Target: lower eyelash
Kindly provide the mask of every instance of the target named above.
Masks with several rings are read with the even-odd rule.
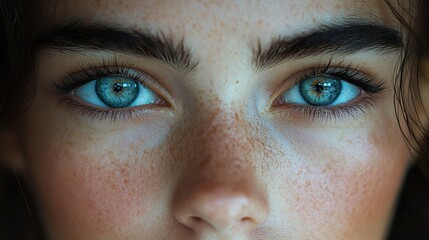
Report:
[[[316,122],[326,122],[324,123],[332,122],[336,122],[345,119],[353,118],[356,119],[362,117],[367,113],[369,109],[375,106],[376,102],[376,98],[371,96],[367,96],[361,98],[357,104],[351,105],[344,105],[328,107],[317,107],[309,105],[297,105],[283,106],[289,108],[290,111],[297,113],[304,116],[304,117]]]
[[[159,106],[151,105],[144,105],[139,107],[110,109],[111,108],[99,108],[84,104],[83,104],[78,101],[74,100],[68,96],[64,96],[59,102],[67,105],[71,110],[76,111],[79,116],[83,116],[88,117],[91,121],[96,120],[109,120],[112,122],[122,119],[124,121],[131,119],[138,116],[146,114],[151,111],[157,109],[156,111],[159,111]]]

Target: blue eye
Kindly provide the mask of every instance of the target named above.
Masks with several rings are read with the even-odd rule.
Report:
[[[346,103],[356,98],[361,94],[361,89],[343,80],[337,78],[326,76],[316,76],[305,79],[288,91],[282,96],[282,101],[285,103],[290,103],[302,105],[321,106],[334,106]]]
[[[96,106],[108,108],[122,108],[153,104],[157,102],[159,98],[154,92],[145,86],[133,79],[128,77],[118,76],[107,76],[92,81],[74,90],[74,94],[82,100]]]

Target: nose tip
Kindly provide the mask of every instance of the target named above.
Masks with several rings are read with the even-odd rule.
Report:
[[[262,223],[265,219],[267,214],[267,210],[261,200],[256,194],[250,195],[240,191],[213,190],[205,189],[208,191],[196,192],[192,195],[188,195],[180,200],[175,210],[175,216],[178,221],[198,233],[213,231],[219,233],[223,233],[234,230],[241,232],[247,232],[252,230]]]

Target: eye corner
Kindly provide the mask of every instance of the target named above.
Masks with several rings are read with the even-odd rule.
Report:
[[[285,104],[282,100],[281,98],[282,98],[284,94],[283,94],[279,96],[278,96],[272,101],[271,102],[270,106],[274,108],[280,107],[281,106]]]

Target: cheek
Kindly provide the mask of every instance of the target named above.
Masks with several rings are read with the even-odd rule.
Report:
[[[356,130],[338,128],[334,131],[316,133],[312,131],[307,134],[301,134],[301,140],[291,145],[289,154],[283,154],[287,164],[283,161],[279,170],[273,170],[282,181],[280,185],[282,190],[277,199],[283,205],[282,209],[276,210],[293,219],[292,227],[301,228],[303,223],[307,223],[309,227],[304,232],[310,235],[324,232],[330,238],[353,239],[360,237],[367,239],[382,235],[387,223],[405,171],[409,154],[399,131],[393,130],[398,128],[392,123],[381,127],[379,126]]]
[[[53,142],[44,145],[38,155],[31,155],[36,164],[31,165],[32,181],[42,205],[41,209],[50,231],[58,232],[72,239],[81,239],[80,236],[99,236],[106,232],[126,232],[135,225],[151,227],[151,218],[156,216],[156,205],[166,196],[162,196],[162,186],[167,185],[160,179],[166,179],[162,174],[159,158],[160,154],[154,154],[155,150],[142,151],[142,154],[137,154],[129,146],[119,139],[114,143],[93,145],[91,149],[85,149],[61,144],[61,141]]]
[[[151,228],[158,211],[157,207],[167,200],[169,174],[161,147],[166,137],[168,125],[165,121],[152,121],[144,120],[114,123],[95,119],[77,118],[74,111],[60,111],[55,104],[49,104],[53,99],[37,97],[22,124],[22,132],[28,167],[28,179],[39,202],[39,209],[49,235],[54,239],[89,239],[102,236],[108,233],[122,239],[132,229]]]

